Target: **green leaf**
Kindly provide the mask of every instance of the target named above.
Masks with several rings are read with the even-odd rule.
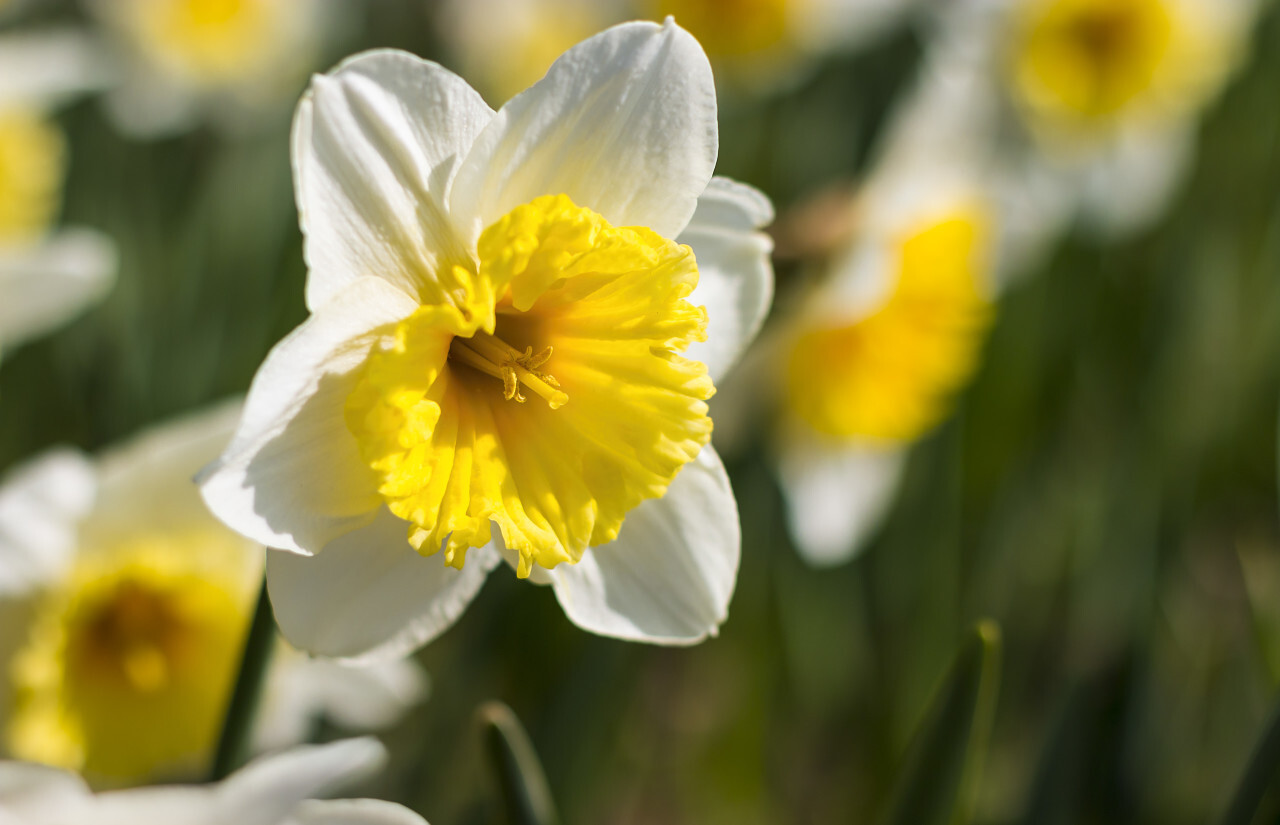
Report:
[[[477,709],[477,717],[483,728],[485,751],[491,763],[500,787],[506,811],[506,821],[514,825],[556,825],[558,819],[542,766],[523,727],[512,710],[501,702],[488,702]]]
[[[1270,790],[1272,797],[1280,774],[1280,703],[1278,703],[1261,738],[1256,745],[1228,809],[1219,825],[1251,825],[1257,817]]]
[[[884,825],[964,825],[971,817],[995,708],[999,680],[1001,641],[999,626],[994,621],[981,621],[970,631],[948,676],[936,694],[912,743],[896,786]]]

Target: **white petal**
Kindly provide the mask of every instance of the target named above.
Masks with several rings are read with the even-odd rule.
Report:
[[[182,532],[196,527],[226,529],[208,512],[192,479],[199,470],[217,457],[231,439],[243,407],[243,400],[237,397],[178,417],[146,429],[132,438],[104,452],[98,462],[99,494],[96,507],[84,527],[100,544],[111,545],[137,534],[140,525],[146,525],[148,530]]]
[[[267,579],[276,618],[284,636],[297,648],[321,655],[360,662],[399,657],[427,643],[454,623],[477,593],[489,572],[501,559],[490,546],[469,551],[463,571],[447,566],[441,556],[422,557],[407,543],[407,524],[383,509],[369,526],[351,532],[326,546],[321,553],[309,558],[282,552],[268,552]]]
[[[0,486],[0,596],[12,597],[24,594],[57,580],[64,572],[75,549],[81,521],[92,507],[97,487],[93,467],[85,456],[71,448],[56,448],[11,471]]]
[[[69,321],[87,306],[102,297],[113,283],[116,266],[115,249],[107,237],[92,230],[64,230],[34,246],[0,247],[0,349],[13,345]]]
[[[69,29],[52,29],[44,31],[29,30],[0,37],[0,104],[43,105],[74,93],[103,88],[112,82],[110,68],[96,43],[84,33]]]
[[[372,274],[386,279],[411,295],[445,263],[469,261],[469,251],[460,246],[442,209],[452,171],[482,128],[493,118],[493,112],[463,80],[438,65],[403,52],[383,50],[356,55],[329,74],[315,77],[296,114],[292,140],[297,200],[306,241],[305,254],[308,265],[307,304],[312,310],[355,279]]]
[[[0,823],[19,825],[32,825],[32,823],[89,821],[84,815],[91,798],[89,788],[79,776],[70,772],[46,766],[12,761],[0,761]],[[17,818],[4,819],[6,813]]]
[[[1117,237],[1141,230],[1158,219],[1182,180],[1193,155],[1194,133],[1185,124],[1158,129],[1129,129],[1118,133],[1114,142],[1096,157],[1077,179],[1082,182],[1083,214],[1086,223],[1105,237]]]
[[[791,533],[803,558],[814,566],[830,566],[849,560],[861,549],[861,544],[882,520],[894,498],[905,462],[905,449],[894,446],[843,446],[814,441],[797,442],[790,445],[779,461],[782,487],[787,506]]]
[[[576,565],[562,564],[550,571],[556,595],[571,622],[594,633],[624,639],[676,645],[692,644],[717,633],[726,616],[735,584],[742,542],[737,509],[724,467],[710,445],[680,471],[664,498],[645,501],[628,515],[617,541],[590,549]]]
[[[718,149],[717,115],[714,85],[708,60],[695,39],[669,19],[664,25],[636,22],[615,26],[575,46],[558,59],[542,80],[504,105],[477,139],[458,172],[450,193],[450,210],[464,237],[474,240],[483,229],[515,207],[542,195],[566,193],[577,205],[596,210],[616,226],[647,226],[667,238],[677,237],[693,215],[697,199],[710,181]]]
[[[265,750],[302,741],[317,718],[323,717],[340,726],[355,731],[382,729],[392,724],[423,698],[428,686],[428,679],[421,666],[411,659],[393,659],[357,666],[326,659],[312,658],[281,643],[272,664],[262,708],[255,726],[255,749]]]
[[[253,380],[236,435],[221,457],[197,476],[206,503],[216,515],[235,530],[267,546],[303,553],[314,553],[337,536],[368,523],[381,503],[376,483],[344,421],[344,405],[371,346],[394,323],[411,313],[418,304],[380,278],[364,278],[349,286],[272,349]]]
[[[300,805],[284,825],[428,825],[423,818],[407,808],[391,802],[373,799],[309,801]]]
[[[773,221],[773,208],[766,195],[753,188],[722,177],[715,177],[699,199],[694,216],[677,240],[692,247],[698,263],[699,284],[689,300],[696,305],[704,305],[708,312],[708,341],[693,343],[684,355],[706,364],[713,381],[719,381],[736,362],[741,353],[755,336],[768,311],[772,299],[774,280],[771,261],[772,239],[758,230]]]

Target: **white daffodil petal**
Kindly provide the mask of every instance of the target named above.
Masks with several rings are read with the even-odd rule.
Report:
[[[302,803],[283,825],[427,825],[426,821],[417,814],[399,804],[375,799],[354,799],[350,800],[313,800]]]
[[[29,30],[0,37],[0,104],[48,105],[62,97],[109,86],[113,79],[108,63],[95,41],[82,32],[68,29]]]
[[[93,468],[86,457],[69,447],[49,451],[10,472],[0,487],[0,596],[12,597],[27,593],[58,579],[66,569],[76,545],[79,522],[92,507],[97,487]]]
[[[308,656],[281,644],[273,660],[261,711],[255,724],[254,745],[256,750],[266,751],[304,740],[316,719],[322,717],[342,727],[354,730],[374,730],[388,727],[425,696],[429,683],[425,672],[413,659],[394,659],[358,666]]]
[[[243,399],[237,397],[147,429],[142,434],[104,452],[98,461],[99,492],[96,507],[85,523],[84,530],[98,545],[111,546],[136,537],[140,525],[148,525],[150,530],[180,532],[197,527],[224,530],[191,488],[191,478],[204,466],[217,457],[232,438],[243,407]]]
[[[77,229],[63,231],[36,245],[0,248],[0,349],[6,348],[68,321],[87,306],[102,297],[113,283],[116,266],[115,248],[107,237],[91,230]]]
[[[138,788],[101,794],[94,798],[91,821],[98,825],[136,825],[140,823],[182,822],[186,825],[278,825],[306,798],[366,776],[379,768],[386,761],[385,749],[373,738],[358,738],[317,746],[305,746],[254,761],[219,785]]]
[[[1116,237],[1137,231],[1149,225],[1160,216],[1178,186],[1182,182],[1193,155],[1195,135],[1187,123],[1158,129],[1131,129],[1120,133],[1106,151],[1099,154],[1077,179],[1082,182],[1083,215],[1093,229],[1106,237]]]
[[[699,269],[699,282],[689,301],[706,306],[708,313],[707,341],[690,344],[685,356],[705,363],[713,380],[718,382],[734,364],[744,348],[755,336],[768,311],[773,296],[772,239],[758,229],[773,221],[773,209],[767,197],[752,187],[716,176],[699,199],[694,215],[677,240],[693,248]]]
[[[791,445],[782,455],[779,468],[792,534],[802,558],[816,566],[831,566],[851,559],[861,548],[861,544],[881,521],[893,500],[905,462],[905,450],[897,447],[843,446],[815,443]]]
[[[369,277],[350,285],[272,349],[253,380],[236,435],[221,457],[198,475],[206,505],[227,525],[265,545],[310,554],[351,529],[369,523],[382,500],[376,494],[377,482],[359,456],[357,444],[346,427],[343,410],[359,369],[382,328],[403,318],[416,309],[417,303],[382,279]]]
[[[276,618],[284,636],[297,647],[321,655],[359,662],[396,658],[426,643],[451,626],[478,592],[490,570],[500,562],[500,555],[489,546],[469,551],[462,571],[446,565],[442,556],[423,557],[406,540],[408,524],[383,509],[369,525],[335,540],[313,558],[275,551],[268,554],[267,579]]]
[[[577,45],[558,59],[542,80],[504,105],[478,138],[457,173],[450,195],[450,211],[464,237],[474,240],[480,232],[510,210],[541,195],[565,194],[580,206],[596,210],[615,226],[645,226],[670,239],[680,234],[693,214],[698,197],[710,181],[718,150],[715,89],[708,60],[694,38],[669,19],[664,25],[636,22],[615,26]]]
[[[79,776],[70,772],[41,765],[12,761],[0,761],[0,823],[20,825],[41,825],[45,822],[90,822],[83,814],[91,796],[89,788]],[[11,814],[14,818],[6,819],[4,814]]]
[[[469,253],[459,245],[442,209],[451,173],[482,128],[493,118],[493,112],[463,80],[438,65],[403,52],[384,50],[359,54],[329,74],[315,77],[297,112],[292,135],[297,203],[306,240],[305,256],[308,264],[307,303],[313,310],[357,278],[368,275],[383,277],[411,296],[444,264],[470,261]]]
[[[737,510],[725,469],[710,445],[680,471],[664,498],[645,501],[629,514],[616,541],[590,549],[576,565],[563,564],[550,571],[556,596],[571,621],[588,631],[617,638],[667,644],[692,644],[717,633],[719,625],[725,620],[738,569],[741,539]]]

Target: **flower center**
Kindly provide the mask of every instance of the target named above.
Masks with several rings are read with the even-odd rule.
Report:
[[[84,555],[64,589],[47,597],[32,625],[27,642],[13,660],[14,705],[7,731],[9,747],[16,756],[120,780],[140,779],[206,756],[213,746],[236,667],[255,592],[256,554],[238,539],[218,533],[195,532],[179,535],[141,537],[131,544]]]
[[[62,135],[54,125],[34,112],[20,109],[0,110],[0,245],[34,239],[46,230],[59,206],[64,162],[64,143]]]
[[[1032,5],[1025,20],[1014,67],[1018,91],[1029,105],[1056,115],[1095,119],[1115,115],[1154,86],[1170,49],[1174,32],[1174,22],[1165,0],[1047,0]]]
[[[155,61],[192,81],[213,84],[222,83],[252,76],[262,64],[271,58],[272,41],[282,13],[294,4],[294,0],[281,3],[270,0],[163,0],[159,2],[129,3],[131,17],[124,21],[137,41],[138,47]]]
[[[712,57],[740,57],[756,55],[784,44],[790,34],[789,18],[793,12],[789,8],[809,0],[679,0],[661,0],[656,20],[669,14],[676,16],[679,22],[694,35]]]
[[[983,217],[976,209],[945,216],[914,230],[900,243],[895,288],[885,303],[872,315],[847,323],[830,325],[804,333],[796,343],[788,363],[787,387],[793,414],[813,429],[830,437],[905,442],[920,437],[946,414],[949,397],[971,375],[992,310],[982,285],[985,273],[981,253],[986,239]]]
[[[678,355],[694,340],[705,340],[706,312],[685,300],[698,281],[692,250],[638,227],[614,228],[601,216],[561,195],[542,197],[509,212],[479,237],[475,274],[450,272],[455,289],[439,290],[454,302],[421,306],[372,351],[347,400],[346,421],[390,511],[408,522],[408,542],[425,555],[443,550],[446,563],[462,567],[467,549],[490,542],[490,524],[498,524],[505,548],[518,555],[517,574],[579,560],[586,548],[614,539],[627,513],[644,499],[661,496],[678,471],[709,441],[711,429],[705,401],[715,391],[702,364]],[[523,403],[531,392],[547,403]]]
[[[539,369],[552,357],[553,347],[548,346],[535,354],[531,345],[521,352],[496,336],[478,330],[469,338],[455,337],[450,345],[449,358],[452,362],[468,366],[503,382],[504,399],[523,403],[527,400],[519,388],[524,385],[546,400],[551,409],[559,409],[569,398],[560,388],[559,382],[550,374]]]

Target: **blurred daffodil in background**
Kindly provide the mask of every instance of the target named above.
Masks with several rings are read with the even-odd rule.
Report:
[[[6,618],[1,646],[6,678],[0,681],[0,714],[7,751],[14,756],[77,771],[106,784],[132,784],[149,778],[182,776],[205,771],[217,740],[262,579],[263,549],[225,528],[206,511],[189,477],[224,444],[239,413],[238,401],[151,430],[93,462],[72,449],[54,450],[13,471],[0,489],[0,602]],[[256,738],[259,747],[281,747],[304,741],[319,718],[354,727],[384,727],[420,698],[425,678],[413,664],[395,659],[369,671],[313,661],[281,644],[270,672]]]
[[[73,825],[90,821],[99,825],[157,825],[179,822],[189,825],[221,825],[230,821],[246,825],[388,825],[425,825],[424,821],[403,807],[378,800],[311,800],[313,796],[331,792],[366,777],[386,762],[385,750],[374,740],[353,739],[322,746],[303,747],[256,761],[218,784],[123,790],[94,794],[77,775],[37,765],[0,761],[0,812],[9,820],[30,825]]]
[[[112,51],[118,82],[106,100],[115,125],[125,133],[141,137],[169,135],[209,120],[223,127],[248,128],[276,113],[287,111],[308,72],[315,67],[334,6],[329,0],[85,0],[86,6],[100,24]]]
[[[101,62],[85,36],[69,30],[50,30],[0,36],[0,351],[65,322],[108,291],[116,269],[113,246],[102,234],[86,229],[57,229],[67,162],[67,143],[54,118],[54,106],[101,83]]]
[[[748,187],[712,177],[717,148],[715,92],[706,56],[687,33],[669,21],[620,25],[574,46],[540,82],[495,113],[457,75],[408,54],[386,51],[358,55],[314,82],[295,119],[293,140],[298,205],[306,239],[308,320],[272,351],[254,379],[241,423],[227,451],[201,477],[205,500],[226,523],[272,548],[267,569],[273,606],[286,636],[305,650],[341,657],[381,656],[418,647],[452,625],[492,568],[506,560],[520,577],[551,585],[570,619],[591,631],[623,638],[689,644],[714,633],[726,615],[737,571],[741,535],[727,475],[711,447],[706,400],[764,315],[772,276],[756,223],[770,218],[768,201]]]
[[[991,137],[1011,168],[1010,180],[1021,176],[1039,198],[1056,198],[1063,222],[1078,214],[1085,224],[1102,233],[1119,234],[1146,227],[1160,215],[1186,169],[1194,148],[1196,119],[1249,54],[1248,36],[1259,5],[1255,0],[967,0],[941,10],[936,49],[949,54],[951,72],[979,75],[993,99]]]

